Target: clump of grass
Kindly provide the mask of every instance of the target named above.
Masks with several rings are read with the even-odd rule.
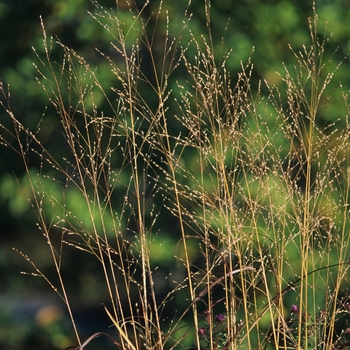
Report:
[[[12,148],[21,156],[28,176],[31,193],[29,200],[36,214],[38,228],[48,243],[59,284],[51,282],[27,255],[20,253],[34,266],[33,274],[44,278],[61,297],[69,312],[80,349],[98,336],[93,335],[86,341],[81,340],[61,267],[64,253],[71,246],[95,259],[100,265],[108,298],[105,309],[117,334],[116,347],[122,349],[246,349],[267,348],[320,349],[341,348],[339,336],[336,330],[341,294],[347,283],[349,239],[348,215],[349,157],[348,123],[349,107],[344,93],[342,115],[331,120],[326,108],[332,101],[327,89],[338,66],[329,71],[330,61],[324,61],[327,41],[318,39],[316,10],[309,23],[311,44],[296,52],[292,50],[296,63],[294,67],[284,67],[283,84],[278,88],[261,81],[255,92],[252,86],[253,63],[249,60],[233,78],[225,67],[230,51],[217,61],[210,31],[210,4],[206,1],[208,35],[198,39],[191,32],[190,17],[185,9],[183,26],[175,36],[170,30],[170,21],[161,5],[153,22],[164,29],[162,46],[157,48],[143,13],[148,4],[138,10],[133,2],[128,2],[134,25],[129,28],[113,13],[96,4],[95,18],[112,37],[113,56],[101,53],[109,63],[117,83],[109,92],[105,89],[96,72],[78,53],[47,36],[43,22],[45,57],[38,56],[38,78],[60,120],[65,147],[57,154],[41,141],[40,125],[34,130],[29,129],[11,112],[8,93],[0,86],[5,98],[2,103],[12,122],[12,128],[2,125],[1,143]],[[160,299],[157,293],[160,283],[155,277],[159,268],[155,248],[170,234],[178,243],[171,246],[175,279],[168,275],[168,292]],[[54,65],[50,56],[53,45],[61,46],[63,54],[62,64]],[[177,70],[186,71],[183,81],[172,80]],[[173,229],[169,229],[162,219],[163,214],[172,220]],[[186,300],[174,310],[173,298]],[[38,162],[38,170],[34,173],[28,160]],[[295,304],[294,309],[306,311],[289,313],[290,305]],[[159,23],[161,14],[165,16],[165,24]],[[186,33],[188,40],[184,45],[182,33]],[[145,56],[149,62],[146,68],[142,63]]]
[[[298,305],[291,305],[291,313],[287,322],[288,328],[288,339],[285,341],[294,349],[299,343],[303,349],[324,349],[325,345],[324,341],[319,341],[326,338],[327,338],[327,324],[325,323],[328,318],[324,310],[320,310],[317,314],[314,320],[311,315],[299,310]],[[332,345],[332,349],[341,349],[349,347],[350,343],[348,342],[349,334],[348,328],[346,327],[340,335]],[[299,341],[298,336],[301,335],[302,339]],[[302,320],[300,323],[300,315]],[[307,338],[305,338],[305,334],[307,334]]]

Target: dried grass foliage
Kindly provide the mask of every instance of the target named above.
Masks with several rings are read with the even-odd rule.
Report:
[[[269,346],[273,348],[307,348],[308,328],[298,327],[298,337],[291,337],[287,322],[288,311],[283,298],[288,293],[294,293],[300,309],[317,311],[316,293],[324,293],[326,315],[324,330],[311,348],[331,349],[336,338],[334,324],[345,301],[338,300],[348,273],[349,234],[348,229],[349,108],[345,92],[343,102],[347,112],[333,122],[320,124],[318,120],[327,104],[332,102],[326,90],[334,75],[323,60],[327,42],[317,39],[317,13],[310,21],[311,46],[293,54],[296,62],[293,72],[286,66],[281,89],[262,81],[255,92],[251,85],[253,62],[242,63],[242,70],[233,78],[224,63],[230,52],[218,63],[209,31],[208,38],[197,38],[190,32],[190,16],[185,12],[183,30],[189,32],[191,40],[184,48],[179,37],[173,39],[169,32],[169,19],[166,15],[162,58],[154,56],[154,43],[142,18],[143,9],[137,10],[134,3],[126,1],[134,17],[138,38],[131,47],[126,44],[128,34],[116,15],[97,4],[93,16],[113,37],[114,57],[103,54],[116,78],[113,94],[103,88],[97,74],[78,53],[47,36],[43,22],[45,57],[37,56],[38,79],[59,117],[66,146],[59,156],[52,154],[40,140],[40,123],[36,130],[30,130],[10,111],[9,94],[1,84],[4,99],[2,103],[13,123],[11,129],[2,125],[1,143],[16,150],[25,165],[31,188],[30,202],[37,216],[38,227],[47,241],[59,281],[59,286],[51,284],[67,305],[80,347],[88,345],[80,338],[61,271],[61,261],[66,244],[95,257],[101,266],[110,303],[106,311],[119,334],[117,347],[124,349],[173,349],[188,346],[189,337],[197,349],[202,348],[198,332],[203,306],[212,313],[213,307],[219,303],[225,307],[227,318],[226,349],[251,349]],[[176,232],[178,243],[172,253],[184,276],[162,301],[158,299],[154,272],[152,242],[160,227],[160,217],[164,211],[171,213],[177,223]],[[184,290],[188,292],[188,307],[178,312],[164,330],[163,324],[168,304],[175,294]],[[83,220],[65,200],[72,191],[82,198],[88,215]],[[58,68],[49,57],[53,45],[60,45],[64,56]],[[110,110],[107,117],[94,101],[95,94],[102,95]],[[50,195],[46,183],[58,183],[62,190],[61,198]],[[186,83],[171,81],[175,69],[185,69]],[[28,159],[35,156],[41,161],[36,175],[32,171]],[[149,59],[151,73],[143,70],[141,46]],[[204,264],[197,266],[191,254],[195,246]],[[218,284],[224,293],[219,301],[212,291]],[[44,276],[28,256],[21,253],[33,265],[36,275]],[[196,57],[188,57],[189,47],[195,47]],[[59,246],[52,239],[58,232],[61,236]],[[44,210],[49,202],[54,214],[50,215]],[[270,320],[271,327],[267,333],[264,319]],[[189,316],[191,324],[185,329],[183,323]],[[214,334],[208,335],[215,350]],[[164,12],[161,2],[158,16]],[[209,4],[206,21],[210,21]]]

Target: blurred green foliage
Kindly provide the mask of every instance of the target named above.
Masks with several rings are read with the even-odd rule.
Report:
[[[0,0],[0,7],[0,79],[5,84],[10,84],[10,103],[13,112],[26,127],[35,128],[45,112],[45,117],[40,133],[49,151],[59,153],[66,147],[64,138],[55,131],[60,120],[48,103],[47,96],[35,78],[38,74],[33,64],[40,65],[31,48],[34,47],[39,56],[44,54],[42,42],[43,38],[39,16],[42,16],[48,37],[53,36],[85,58],[91,67],[95,67],[100,81],[113,100],[117,99],[109,89],[119,83],[110,70],[110,65],[96,49],[118,62],[118,57],[114,56],[110,44],[115,39],[88,12],[94,13],[95,5],[88,0]],[[281,80],[276,72],[283,72],[282,61],[288,67],[293,67],[294,57],[289,48],[290,43],[296,52],[310,43],[307,19],[312,13],[312,2],[303,0],[243,0],[237,1],[213,0],[211,4],[211,19],[210,28],[218,61],[231,49],[232,53],[226,63],[233,78],[240,69],[240,64],[251,57],[254,67],[252,89],[256,88],[259,80],[266,79],[270,85],[281,85]],[[11,250],[12,245],[40,257],[44,270],[51,264],[45,248],[41,252],[42,238],[35,230],[35,216],[28,201],[30,197],[29,183],[20,158],[9,149],[1,148],[0,157],[0,208],[2,213],[0,263],[0,305],[10,295],[14,298],[27,289],[45,288],[43,284],[36,281],[26,284],[28,277],[24,278],[19,275],[19,270],[25,266]],[[327,54],[333,65],[343,60],[350,48],[350,2],[346,0],[318,0],[315,6],[320,19],[318,36],[334,33],[328,45]],[[182,35],[181,42],[185,46],[193,34],[197,39],[202,35],[208,37],[203,0],[193,0],[187,11],[194,14],[188,24],[189,31],[181,32],[183,15],[187,7],[187,0],[165,1],[163,6],[169,15],[171,36]],[[93,271],[95,265],[67,264],[66,268],[70,275],[77,295],[77,304],[89,305],[99,299],[99,284]],[[114,16],[124,23],[124,32],[130,45],[134,43],[140,29],[121,1],[119,11],[112,0],[99,0],[100,4],[111,10]],[[159,1],[151,1],[143,14],[145,22],[149,16],[149,30],[151,34],[156,26],[154,45],[155,52],[161,49],[165,27],[165,11],[157,21],[154,15],[158,11]],[[168,237],[165,229],[165,236],[156,236],[152,244],[152,250],[157,252],[158,263],[167,271],[172,269],[169,253],[176,244],[177,237]],[[22,330],[23,324],[0,330],[0,345],[12,350],[30,349],[32,345],[23,346],[18,339],[28,332]],[[77,221],[84,221],[87,209],[78,193],[70,190],[65,193],[70,208],[79,208]],[[345,92],[350,90],[349,64],[346,60],[336,73],[334,84],[341,80]],[[325,125],[343,116],[344,110],[339,109],[336,103],[327,109],[323,121]],[[55,44],[51,53],[52,61],[62,62],[62,49]],[[52,187],[52,181],[48,192],[59,201],[62,194],[62,187]],[[53,347],[45,342],[32,339],[35,349]],[[166,215],[160,225],[172,231],[176,230]],[[102,97],[97,95],[94,102],[99,104],[99,109],[108,111],[109,107],[103,105]],[[2,109],[0,113],[1,122],[10,127],[11,122]],[[30,162],[34,175],[38,168],[40,160],[33,158]],[[9,315],[0,311],[1,324],[10,324],[5,319]],[[180,82],[185,79],[180,70],[174,79]],[[82,280],[73,282],[79,269]],[[81,293],[87,283],[90,287],[88,293]],[[190,48],[190,55],[196,56],[195,48]],[[34,320],[32,326],[35,333],[38,326]],[[188,158],[188,167],[196,167]],[[145,1],[137,0],[140,9]],[[78,258],[72,253],[71,261]],[[57,214],[48,210],[49,216]],[[250,191],[255,191],[254,183]],[[269,120],[272,126],[275,121]],[[278,202],[281,198],[273,198]]]

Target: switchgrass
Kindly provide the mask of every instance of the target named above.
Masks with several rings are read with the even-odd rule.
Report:
[[[2,125],[1,141],[20,155],[25,166],[31,191],[29,200],[36,214],[38,228],[47,241],[58,279],[57,284],[49,280],[25,253],[19,252],[34,266],[33,274],[44,278],[61,297],[69,312],[79,348],[83,348],[105,333],[92,334],[87,340],[81,339],[61,266],[67,249],[73,247],[97,260],[108,296],[107,300],[101,300],[110,319],[116,349],[340,349],[348,346],[346,316],[349,308],[347,303],[349,234],[348,216],[349,156],[349,108],[346,94],[334,102],[330,85],[338,66],[326,57],[327,39],[319,40],[317,11],[309,21],[311,43],[296,51],[290,50],[296,62],[293,67],[284,66],[279,88],[262,81],[255,89],[252,82],[253,66],[251,61],[242,64],[238,74],[226,71],[226,62],[232,52],[216,57],[210,29],[210,3],[205,4],[208,33],[198,38],[191,31],[191,16],[185,8],[182,26],[174,35],[163,1],[153,19],[154,29],[144,17],[147,1],[141,10],[132,2],[126,1],[133,23],[129,27],[120,20],[119,11],[106,10],[97,3],[93,16],[111,36],[113,54],[99,53],[108,61],[116,84],[107,90],[93,67],[75,51],[48,37],[42,22],[45,56],[37,55],[38,81],[46,92],[56,114],[49,118],[60,118],[63,141],[59,140],[59,152],[42,142],[40,124],[33,131],[11,112],[8,92],[1,86],[4,97],[2,104],[12,121],[12,128]],[[62,48],[63,56],[60,64],[52,62],[51,53],[55,44]],[[162,268],[161,254],[172,267],[169,276],[157,277]],[[339,104],[339,116],[330,115],[326,107],[332,104]],[[158,28],[163,30],[161,37],[161,44],[154,39]],[[163,283],[167,293],[157,293]],[[39,165],[36,171],[32,170],[31,161]]]

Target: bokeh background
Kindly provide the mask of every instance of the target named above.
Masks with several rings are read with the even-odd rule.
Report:
[[[0,147],[0,348],[9,350],[34,349],[61,349],[74,343],[71,327],[63,303],[42,278],[21,274],[21,271],[33,271],[30,265],[13,247],[29,256],[49,278],[55,279],[50,253],[45,240],[35,225],[36,219],[26,198],[28,185],[23,164],[19,156],[9,148]],[[98,74],[107,91],[115,82],[115,77],[111,74],[109,64],[94,48],[106,53],[111,53],[111,38],[89,13],[94,11],[94,4],[88,0],[0,0],[0,79],[3,84],[10,84],[11,93],[10,100],[12,111],[27,127],[35,128],[44,112],[46,117],[42,125],[44,141],[52,152],[59,152],[63,145],[64,140],[56,131],[60,119],[49,108],[47,97],[35,79],[38,74],[32,63],[39,63],[32,46],[39,55],[43,55],[42,34],[39,15],[43,19],[48,36],[58,37],[63,43],[78,52],[94,67],[98,67]],[[253,88],[264,78],[272,85],[279,85],[281,81],[276,72],[283,72],[282,61],[288,66],[293,64],[294,58],[288,46],[289,43],[297,50],[310,43],[307,18],[312,15],[312,0],[307,0],[211,0],[211,28],[217,55],[228,50],[233,50],[227,64],[233,78],[240,69],[240,62],[251,58],[254,65]],[[106,297],[102,288],[103,276],[99,273],[97,264],[72,249],[64,261],[65,277],[79,282],[80,288],[70,290],[78,324],[87,337],[97,331],[105,331],[110,323],[105,315],[101,305]],[[327,55],[336,63],[342,60],[350,50],[350,2],[346,0],[317,0],[316,7],[319,18],[319,36],[333,34],[327,48]],[[189,26],[195,36],[207,33],[204,9],[204,0],[192,0],[189,11],[194,14]],[[180,28],[188,0],[165,1],[163,5],[168,11],[172,28]],[[346,60],[336,73],[334,84],[341,81],[345,92],[350,90],[349,64]],[[159,265],[164,271],[164,277],[172,268],[166,254],[176,241],[174,236],[159,252]],[[151,0],[143,14],[144,18],[150,18],[150,32],[159,4],[158,0]],[[127,23],[132,20],[122,0],[119,3],[119,15]],[[115,0],[100,0],[99,3],[112,11],[116,11]],[[1,108],[0,113],[1,123],[6,126],[11,124],[8,116]],[[62,53],[57,46],[52,52],[52,61],[62,59]],[[168,216],[158,218],[164,221],[163,226],[173,226]],[[337,119],[337,106],[332,106],[329,113]],[[163,33],[158,30],[156,42],[162,43]],[[141,8],[145,1],[136,0],[137,5]],[[34,161],[31,165],[34,172],[37,165]],[[182,79],[180,70],[176,79]],[[103,348],[108,349],[108,341]]]

